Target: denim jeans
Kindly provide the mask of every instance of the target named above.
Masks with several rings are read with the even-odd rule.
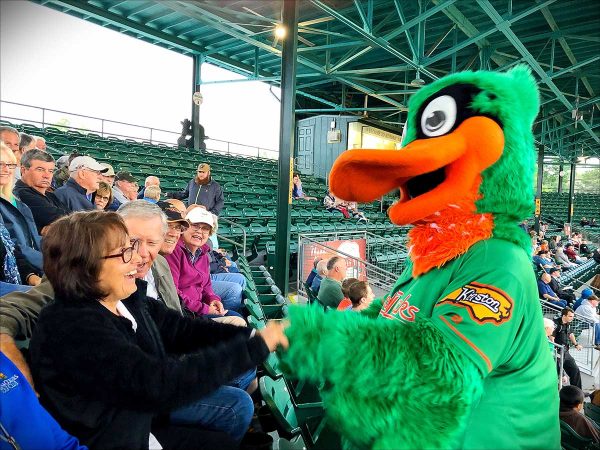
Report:
[[[234,272],[228,272],[230,273],[225,273],[211,274],[210,277],[213,282],[218,281],[232,282],[238,284],[242,287],[242,291],[246,286],[247,281],[246,278],[243,274]]]
[[[253,400],[245,390],[236,387],[226,386],[221,386],[212,393],[189,405],[174,411],[170,415],[170,422],[175,425],[192,425],[211,430],[225,432],[233,438],[240,441],[248,429],[254,410]]]
[[[212,281],[212,287],[215,294],[219,296],[225,309],[237,312],[241,311],[242,303],[242,286],[238,283],[227,281]],[[233,273],[228,275],[234,275]]]

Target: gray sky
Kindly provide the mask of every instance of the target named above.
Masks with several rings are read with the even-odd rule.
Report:
[[[192,58],[135,39],[36,4],[19,0],[2,0],[0,4],[0,98],[4,100],[179,132],[181,119],[191,116]],[[208,137],[272,149],[278,148],[279,124],[279,103],[268,91],[268,85],[256,82],[226,84],[202,87],[204,99],[201,111],[201,121]],[[27,118],[31,121],[41,120],[41,112],[23,108],[16,108],[3,104],[0,114]],[[203,81],[240,78],[233,73],[205,64],[203,68]],[[70,125],[90,128],[99,127],[99,122],[70,116]],[[118,132],[142,133],[142,130],[120,128]],[[47,114],[53,119],[67,116]],[[280,89],[274,89],[278,97]]]

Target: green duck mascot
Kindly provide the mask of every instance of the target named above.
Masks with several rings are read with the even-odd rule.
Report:
[[[479,71],[452,74],[422,88],[411,98],[402,149],[394,151],[360,149],[343,152],[331,170],[330,185],[337,198],[368,203],[397,188],[401,198],[387,211],[392,222],[399,225],[414,224],[409,234],[409,257],[405,269],[390,292],[362,313],[324,311],[317,306],[290,307],[289,350],[283,357],[284,365],[293,376],[320,384],[329,423],[339,432],[346,448],[403,449],[560,449],[557,372],[547,344],[530,253],[530,239],[517,224],[532,214],[534,154],[532,125],[539,108],[538,88],[528,68],[519,66],[506,73]]]

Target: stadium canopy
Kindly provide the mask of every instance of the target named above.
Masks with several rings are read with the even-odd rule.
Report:
[[[297,66],[296,113],[300,115],[323,114],[364,114],[390,127],[400,127],[405,118],[408,97],[421,86],[446,74],[467,69],[506,70],[520,63],[529,65],[540,83],[542,108],[535,125],[536,140],[553,159],[568,162],[583,162],[587,157],[600,157],[600,9],[597,0],[549,0],[525,1],[501,0],[299,0]],[[282,45],[274,32],[282,20],[282,2],[273,0],[205,0],[201,1],[99,0],[33,0],[38,3],[119,32],[216,65],[242,75],[248,80],[261,80],[277,86],[280,82]]]

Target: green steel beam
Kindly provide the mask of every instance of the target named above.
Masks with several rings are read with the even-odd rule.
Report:
[[[532,68],[540,77],[542,82],[546,84],[554,93],[557,97],[569,110],[574,109],[572,105],[560,90],[548,76],[528,50],[520,41],[509,25],[496,10],[488,0],[477,0],[477,2],[484,12],[489,16],[499,29],[511,42],[515,48],[522,56]],[[583,119],[579,123],[585,128],[596,142],[600,144],[600,139]]]
[[[295,139],[295,107],[297,47],[297,32],[298,2],[294,0],[283,0],[283,23],[288,31],[287,36],[282,43],[281,75],[282,74],[280,121],[278,176],[277,204],[276,219],[276,238],[274,280],[286,298],[289,287],[289,272],[290,252],[289,246],[290,240],[291,184]]]
[[[363,8],[363,7],[360,2],[360,0],[354,0],[354,4],[356,9],[363,24],[363,29],[368,32],[371,32],[368,20]]]
[[[600,60],[600,54],[599,56],[595,56],[583,61],[576,63],[571,66],[552,73],[549,76],[550,79],[556,78],[568,73],[571,73],[576,70],[582,67],[597,61]],[[583,81],[583,76],[582,79]]]
[[[458,52],[460,50],[470,45],[475,43],[481,48],[490,47],[491,43],[484,39],[488,36],[498,31],[498,28],[495,26],[483,32],[478,32],[475,26],[467,27],[463,21],[462,26],[455,22],[455,24],[464,31],[467,30],[474,33],[470,37],[470,38],[430,58],[425,58],[423,64],[427,66],[432,64]],[[510,25],[549,5],[558,0],[547,0],[542,3],[537,4],[518,14],[505,21]],[[492,54],[492,58],[497,64],[497,55]]]
[[[564,38],[565,37],[559,37],[558,40],[565,53],[573,65],[577,64],[576,59],[570,47]],[[541,11],[548,24],[553,31],[557,31],[559,30],[558,26],[555,21],[553,16],[547,7]],[[583,77],[582,80],[588,92],[591,96],[595,95],[594,91],[587,78]]]
[[[401,111],[401,109],[393,107],[366,107],[368,108],[360,107],[346,107],[338,106],[334,108],[314,108],[296,109],[296,113],[327,113],[350,112],[375,111],[384,112],[388,112],[392,111],[396,113]]]
[[[413,56],[413,60],[417,62],[417,50],[412,38],[412,36],[408,28],[404,30],[406,39]],[[400,0],[393,0],[396,11],[400,19],[401,25],[405,25],[407,23],[402,7]]]
[[[371,46],[379,48],[386,51],[409,65],[416,69],[421,67],[411,59],[395,48],[384,38],[375,36],[369,32],[364,30],[360,26],[341,14],[333,8],[327,5],[320,0],[310,0],[313,5],[334,17],[355,32],[363,37]],[[439,78],[427,69],[422,69],[421,72],[433,80],[437,80]],[[363,54],[371,50],[368,47],[360,51],[364,53]]]

